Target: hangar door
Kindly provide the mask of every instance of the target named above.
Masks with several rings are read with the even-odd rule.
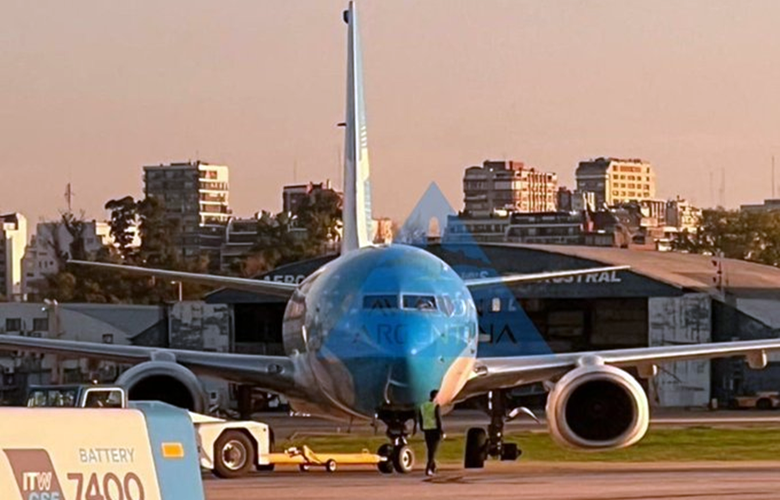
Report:
[[[652,297],[648,299],[649,346],[681,345],[711,342],[711,297],[706,294],[688,294],[678,297]],[[664,364],[659,366],[659,373],[649,384],[648,394],[651,406],[676,407],[705,406],[709,403],[710,393],[710,362],[706,360],[697,360]]]

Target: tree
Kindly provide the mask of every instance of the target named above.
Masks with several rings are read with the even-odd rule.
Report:
[[[342,201],[340,195],[331,189],[315,190],[302,200],[295,215],[283,212],[273,215],[268,212],[262,212],[257,221],[257,239],[249,255],[244,259],[238,272],[245,276],[251,276],[285,264],[323,255],[334,249],[334,245],[340,238],[342,211]]]
[[[124,275],[120,273],[71,263],[69,259],[119,263],[131,262],[136,265],[194,272],[203,272],[207,264],[203,259],[184,261],[173,244],[177,227],[166,219],[163,207],[156,199],[150,198],[137,202],[128,196],[117,200],[111,200],[105,204],[111,212],[111,233],[117,241],[116,247],[104,247],[92,252],[87,252],[85,233],[87,224],[82,217],[65,212],[53,230],[54,237],[52,243],[60,265],[57,273],[46,276],[46,281],[39,289],[40,296],[66,302],[157,304],[178,299],[178,285],[165,280]],[[184,298],[188,300],[200,298],[205,290],[201,285],[183,284]],[[128,229],[138,220],[142,246],[135,251],[132,247],[132,232]],[[58,227],[65,227],[72,240],[67,250],[59,248]]]
[[[174,237],[179,231],[178,225],[166,217],[163,204],[157,197],[148,197],[138,202],[137,206],[141,244],[139,251],[139,261],[149,267],[161,267],[169,269],[178,269],[181,265],[181,257],[174,243]]]
[[[674,250],[713,255],[721,255],[725,257],[751,261],[780,267],[780,212],[752,212],[718,209],[704,210],[699,226],[695,232],[685,231],[678,236],[673,245]]]
[[[106,203],[104,208],[110,211],[110,232],[117,250],[122,258],[126,261],[132,260],[132,245],[134,238],[134,233],[132,229],[137,226],[138,220],[138,203],[130,196],[126,196],[120,199],[114,199],[110,200]]]
[[[306,230],[307,245],[310,252],[319,253],[323,251],[322,247],[339,239],[340,235],[339,231],[342,223],[342,198],[338,193],[331,189],[315,190],[302,200],[297,212],[298,225]]]
[[[88,224],[83,213],[78,215],[71,212],[63,212],[59,221],[50,224],[50,238],[46,243],[55,255],[58,264],[56,273],[46,275],[44,283],[38,287],[38,294],[46,298],[52,298],[62,302],[74,301],[93,302],[105,302],[109,301],[103,291],[108,282],[104,271],[85,267],[74,264],[69,260],[107,260],[110,255],[107,249],[99,250],[90,254],[87,250],[86,239],[86,231]],[[70,240],[67,248],[63,248],[63,242],[60,237],[63,228],[68,235]]]

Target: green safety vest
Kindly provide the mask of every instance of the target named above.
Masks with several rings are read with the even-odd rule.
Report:
[[[422,430],[434,430],[438,428],[436,416],[436,409],[437,405],[434,403],[429,401],[422,404],[420,408],[421,415],[422,419]]]

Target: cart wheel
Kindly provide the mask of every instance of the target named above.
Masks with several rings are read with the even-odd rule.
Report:
[[[221,478],[234,478],[242,476],[248,473],[252,468],[255,455],[255,450],[253,442],[243,432],[235,430],[227,430],[220,435],[214,446],[214,473]]]
[[[299,470],[302,472],[307,472],[310,470],[310,466],[307,464],[300,464],[299,466]]]
[[[337,468],[337,464],[335,460],[331,459],[330,459],[326,461],[325,466],[325,470],[330,473],[336,472]]]

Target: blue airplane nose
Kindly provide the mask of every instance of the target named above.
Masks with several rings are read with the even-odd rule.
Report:
[[[466,345],[465,339],[455,335],[450,335],[432,321],[421,321],[416,324],[414,329],[409,329],[403,344],[392,361],[391,375],[388,379],[387,399],[392,405],[405,406],[416,406],[429,399],[431,391],[440,389],[443,381],[451,367],[462,354]]]
[[[405,360],[405,366],[408,383],[407,398],[407,403],[418,405],[429,399],[430,392],[433,390],[439,390],[442,380],[453,362],[454,358],[440,353],[432,352],[416,352],[412,349]]]

